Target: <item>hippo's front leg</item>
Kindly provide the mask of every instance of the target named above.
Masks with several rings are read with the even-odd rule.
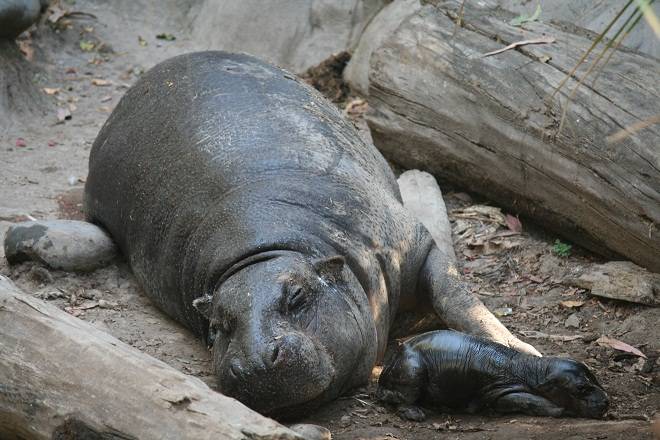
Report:
[[[540,396],[524,392],[518,392],[505,395],[497,399],[495,403],[491,405],[496,412],[501,413],[521,413],[533,416],[556,417],[560,417],[564,410],[550,401]]]
[[[427,257],[419,277],[421,293],[429,294],[435,310],[446,325],[450,328],[473,335],[483,337],[513,348],[519,351],[538,356],[542,356],[534,347],[522,341],[516,337],[494,316],[476,296],[471,293],[462,279],[452,257],[442,252],[437,246],[433,246]]]

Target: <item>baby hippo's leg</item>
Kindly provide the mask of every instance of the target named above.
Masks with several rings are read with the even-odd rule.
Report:
[[[496,412],[503,413],[521,413],[534,416],[543,416],[558,417],[562,415],[563,409],[545,398],[533,394],[522,392],[516,392],[508,394],[497,399],[495,403],[491,406]]]
[[[66,271],[83,272],[91,271],[109,264],[118,254],[117,248],[110,237],[104,230],[93,224],[81,221],[59,220],[51,221],[32,221],[19,223],[11,226],[5,235],[4,244],[5,256],[10,264],[16,264],[25,261],[38,261],[52,268]]]

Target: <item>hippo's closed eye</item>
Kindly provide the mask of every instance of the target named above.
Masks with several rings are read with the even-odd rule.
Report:
[[[299,309],[306,303],[307,299],[307,295],[302,286],[298,285],[293,285],[288,288],[286,307],[286,311],[294,311]]]

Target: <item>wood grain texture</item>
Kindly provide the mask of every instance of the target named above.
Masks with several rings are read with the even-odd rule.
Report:
[[[660,127],[654,124],[617,143],[607,143],[606,136],[660,113],[660,64],[658,60],[628,51],[618,51],[600,73],[587,79],[570,102],[563,128],[558,132],[563,107],[577,81],[572,77],[553,101],[548,97],[591,44],[591,34],[573,26],[533,22],[522,28],[506,24],[514,15],[480,2],[469,3],[464,12],[464,27],[456,30],[455,20],[461,1],[428,2],[400,26],[371,57],[370,65],[370,109],[367,118],[376,146],[392,161],[407,168],[418,168],[489,198],[513,212],[528,216],[554,232],[607,257],[622,256],[654,271],[660,271]],[[481,55],[518,41],[546,37],[557,38],[554,44],[524,46],[485,58]],[[588,67],[582,66],[575,75],[580,79]]]
[[[71,316],[55,307],[22,292],[5,277],[0,276],[0,439],[185,439],[302,439],[299,435],[249,409],[237,401],[212,390],[199,379],[186,375],[106,334],[87,323]]]

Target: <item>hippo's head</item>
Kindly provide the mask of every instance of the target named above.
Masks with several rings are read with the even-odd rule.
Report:
[[[597,418],[602,417],[608,409],[609,399],[595,377],[584,364],[570,359],[562,358],[544,358],[548,361],[547,374],[543,382],[538,386],[537,390],[541,395],[564,409],[563,415],[582,417]]]
[[[376,358],[375,327],[366,296],[357,280],[340,256],[316,259],[289,252],[269,252],[249,259],[230,269],[212,297],[195,301],[195,305],[209,320],[214,365],[220,390],[258,411],[281,418],[288,418],[302,414],[320,404],[336,397],[351,387],[366,382]]]
[[[402,345],[395,353],[391,361],[385,363],[386,367],[382,371],[378,381],[378,385],[376,397],[380,400],[393,405],[411,404],[418,400],[422,391],[423,381],[425,376],[419,353]]]

